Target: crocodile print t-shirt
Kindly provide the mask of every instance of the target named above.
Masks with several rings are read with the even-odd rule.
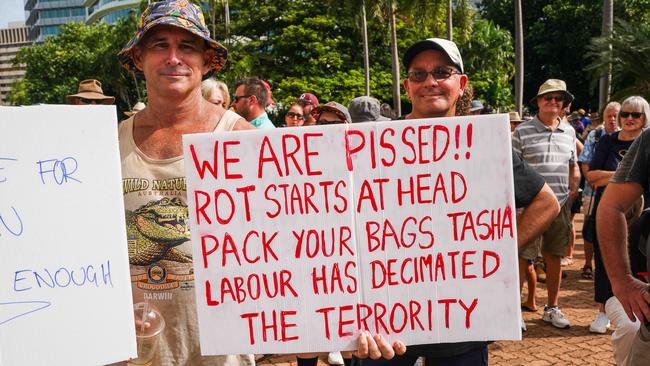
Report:
[[[255,365],[251,355],[202,357],[200,353],[197,316],[195,304],[194,280],[186,194],[186,180],[184,176],[184,161],[182,156],[160,160],[149,158],[136,145],[133,138],[133,116],[122,123],[119,128],[119,138],[127,228],[128,246],[133,297],[134,302],[148,301],[161,311],[166,324],[161,340],[160,349],[153,363],[154,366],[181,365],[201,366],[206,365]],[[214,131],[230,131],[240,116],[227,110]]]

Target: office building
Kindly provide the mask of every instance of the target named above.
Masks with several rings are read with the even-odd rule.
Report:
[[[0,105],[9,105],[6,98],[11,88],[13,83],[23,78],[25,74],[25,65],[14,66],[13,63],[16,55],[21,47],[32,44],[28,39],[28,29],[23,22],[9,23],[8,28],[0,29]]]

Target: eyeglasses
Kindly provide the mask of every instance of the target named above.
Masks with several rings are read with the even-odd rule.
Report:
[[[303,115],[299,113],[289,112],[286,115],[287,117],[292,118],[303,119],[304,117]]]
[[[431,71],[419,70],[415,70],[408,73],[408,77],[409,81],[414,82],[424,82],[427,78],[430,73],[434,80],[439,81],[446,80],[454,74],[461,74],[460,72],[454,69],[445,67],[436,67]]]
[[[543,98],[546,101],[550,101],[554,100],[558,102],[562,102],[565,100],[564,96],[560,95],[544,95]]]
[[[83,98],[79,98],[79,101],[83,104],[102,104],[102,100],[92,99]]]
[[[618,113],[621,118],[627,118],[631,116],[632,118],[637,119],[638,119],[645,115],[645,113],[641,112],[630,112],[622,111]]]
[[[251,96],[252,95],[246,95],[236,96],[236,94],[233,98],[233,102],[231,103],[237,103],[240,99],[245,98],[247,98]]]

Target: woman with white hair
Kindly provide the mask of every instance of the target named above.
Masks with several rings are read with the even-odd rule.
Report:
[[[230,97],[227,85],[223,82],[208,78],[202,82],[201,90],[204,98],[208,101],[216,105],[219,105],[226,109],[230,106]]]
[[[635,139],[640,136],[643,130],[649,126],[650,107],[647,101],[639,96],[632,96],[623,101],[617,119],[621,130],[601,137],[596,147],[595,154],[589,165],[589,171],[586,176],[589,183],[596,188],[593,205],[595,213],[606,186],[615,172],[619,164]],[[596,333],[606,333],[609,323],[609,318],[614,314],[605,314],[605,304],[613,295],[611,284],[604,267],[597,234],[594,243],[594,259],[595,269],[594,276],[595,300],[599,305],[599,313],[589,327],[590,331]],[[642,201],[638,201],[634,210],[625,215],[628,223],[639,216],[641,211]],[[601,223],[596,222],[597,226]]]

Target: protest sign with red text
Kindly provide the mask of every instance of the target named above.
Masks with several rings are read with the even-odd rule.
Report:
[[[520,338],[516,234],[509,125],[505,115],[492,115],[239,132],[187,135],[183,138],[187,179],[202,354],[285,353],[355,349],[359,328],[412,344]]]

